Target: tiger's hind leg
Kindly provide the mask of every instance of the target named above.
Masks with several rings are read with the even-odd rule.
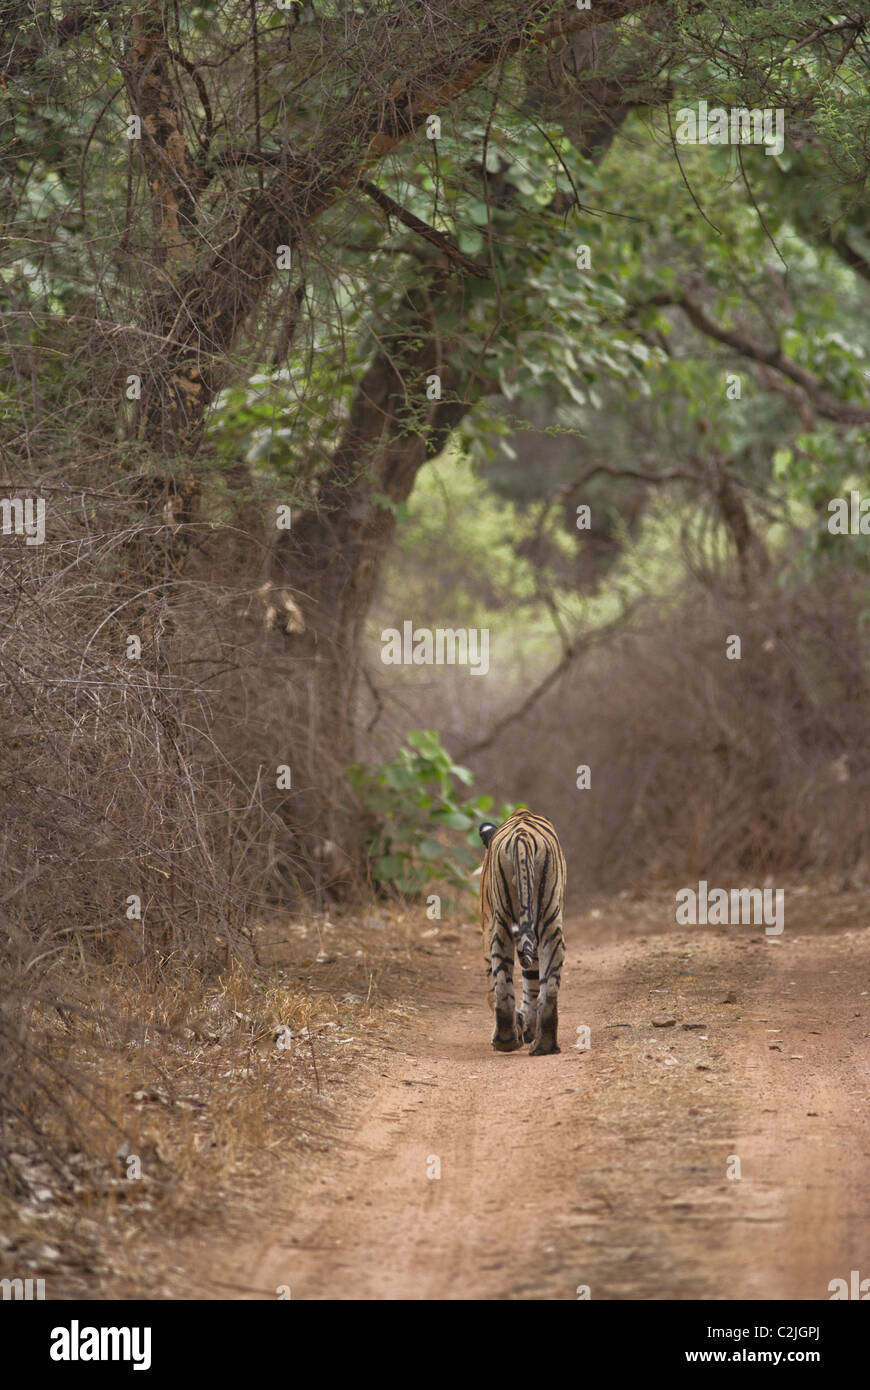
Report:
[[[524,1043],[532,1043],[535,1037],[537,1005],[539,993],[539,983],[540,973],[536,962],[532,969],[522,968],[523,986],[521,1020]]]
[[[514,1051],[523,1045],[522,1021],[516,1011],[513,979],[514,957],[514,943],[507,925],[498,921],[493,924],[488,963],[495,1013],[495,1026],[491,1042],[494,1050],[503,1051]]]
[[[561,913],[545,932],[539,947],[540,983],[537,1006],[535,1036],[530,1048],[530,1055],[544,1055],[561,1052],[557,1041],[558,1021],[558,994],[565,949],[561,923]]]

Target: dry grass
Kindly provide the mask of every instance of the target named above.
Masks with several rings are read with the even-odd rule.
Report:
[[[344,1088],[355,1073],[391,1046],[423,967],[421,933],[430,926],[422,911],[379,910],[362,919],[284,917],[259,924],[252,930],[258,961],[234,965],[206,984],[193,971],[176,971],[144,992],[135,969],[66,962],[64,1018],[53,1005],[36,1005],[30,1024],[33,1074],[52,1087],[52,1105],[32,1102],[39,1119],[39,1138],[29,1132],[25,1117],[13,1126],[10,1147],[15,1189],[2,1199],[1,1271],[10,1277],[45,1277],[47,1297],[180,1296],[164,1257],[173,1243],[254,1215],[265,1183],[291,1175],[332,1144],[346,1107]]]

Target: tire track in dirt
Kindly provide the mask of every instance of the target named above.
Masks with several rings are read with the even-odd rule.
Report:
[[[589,921],[568,923],[568,956],[560,1002],[560,1055],[496,1054],[488,1046],[490,1024],[476,936],[432,959],[432,992],[423,999],[405,1046],[362,1095],[348,1140],[324,1160],[321,1172],[272,1216],[268,1238],[250,1243],[234,1261],[237,1283],[272,1298],[278,1286],[290,1285],[293,1298],[338,1299],[575,1298],[578,1285],[588,1286],[593,1299],[829,1298],[828,1282],[857,1268],[870,1278],[870,1073],[868,1069],[870,929],[754,939],[747,928],[679,930],[645,938],[597,939]],[[592,1050],[580,1053],[572,1045],[579,1024],[592,1028]],[[727,1178],[729,1159],[740,1158],[742,1178]],[[653,1017],[674,1018],[672,1027],[652,1027]]]

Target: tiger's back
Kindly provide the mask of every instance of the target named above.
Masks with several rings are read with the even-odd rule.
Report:
[[[547,819],[527,810],[516,811],[499,827],[484,825],[480,831],[486,850],[481,872],[480,913],[490,1004],[496,1013],[492,1044],[495,1050],[511,1051],[530,1041],[530,1055],[557,1052],[557,1000],[565,951],[562,924],[566,876],[565,861],[555,829]],[[519,955],[523,978],[523,998],[521,1014],[515,1008],[513,975],[514,953]]]

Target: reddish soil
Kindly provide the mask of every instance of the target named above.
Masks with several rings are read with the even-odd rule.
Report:
[[[567,923],[568,953],[560,1002],[560,1055],[545,1057],[492,1052],[479,943],[473,930],[434,940],[430,990],[422,998],[402,1049],[363,1082],[348,1112],[346,1138],[269,1212],[268,1232],[236,1251],[224,1287],[234,1283],[244,1297],[274,1298],[283,1285],[294,1299],[575,1299],[584,1285],[593,1299],[829,1299],[829,1282],[856,1269],[870,1278],[870,931],[859,912],[836,922],[809,903],[778,939],[751,927],[669,928],[660,913],[618,901]],[[589,1051],[574,1046],[581,1025],[592,1029]]]

